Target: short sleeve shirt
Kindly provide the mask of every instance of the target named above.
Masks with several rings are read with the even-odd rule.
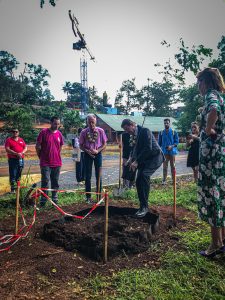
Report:
[[[7,139],[5,143],[5,148],[9,148],[17,153],[22,153],[26,146],[26,145],[23,139],[19,137],[17,141],[11,137],[7,138]],[[8,158],[18,158],[17,156],[9,153],[7,153]],[[24,156],[25,155],[21,156],[24,157]]]
[[[105,132],[102,128],[96,126],[94,132],[97,132],[97,139],[96,137],[95,141],[90,141],[88,137],[89,133],[92,137],[93,133],[89,131],[91,130],[88,128],[83,129],[80,135],[79,142],[80,145],[89,150],[93,150],[93,149],[97,150],[103,146],[107,141],[107,138]]]
[[[40,166],[42,167],[46,166],[53,167],[57,167],[62,166],[62,161],[60,152],[61,148],[61,147],[64,143],[63,141],[63,137],[60,131],[56,130],[58,131],[52,132],[50,129],[46,128],[48,129],[43,129],[39,134],[37,138],[37,143],[41,145],[40,160]]]
[[[202,119],[201,120],[201,126],[203,130],[201,134],[201,140],[204,140],[208,138],[208,137],[205,132],[206,125],[207,121],[207,116],[209,112],[213,109],[216,109],[218,118],[215,124],[215,130],[217,133],[217,135],[220,135],[224,133],[225,119],[225,107],[224,100],[222,96],[218,91],[214,90],[210,90],[206,93],[205,98],[205,102],[203,110],[201,114]]]

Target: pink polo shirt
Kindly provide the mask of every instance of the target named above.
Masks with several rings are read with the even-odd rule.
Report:
[[[90,133],[90,129],[88,128],[83,129],[80,135],[79,141],[80,145],[81,145],[85,148],[89,150],[94,150],[92,149],[98,150],[99,148],[103,146],[103,144],[107,142],[107,138],[105,133],[103,129],[99,127],[95,127],[95,131],[99,132],[98,133],[98,136],[94,143],[90,141],[89,142],[87,135],[89,131]],[[91,135],[92,137],[92,134]]]
[[[47,129],[43,129],[39,134],[37,138],[37,143],[41,145],[40,160],[40,166],[42,167],[46,166],[53,167],[57,167],[62,166],[62,163],[60,151],[61,147],[64,143],[63,141],[63,137],[60,131],[52,132],[48,127]]]

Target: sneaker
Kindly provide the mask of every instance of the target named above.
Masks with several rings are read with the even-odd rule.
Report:
[[[94,202],[93,203],[93,199],[89,198],[86,198],[86,203],[89,204],[93,204]]]
[[[163,180],[162,183],[162,185],[166,185],[166,181]]]
[[[135,215],[136,215],[137,218],[141,218],[145,217],[145,216],[148,212],[148,210],[149,212],[148,207],[144,207],[142,208],[141,208],[137,211]]]

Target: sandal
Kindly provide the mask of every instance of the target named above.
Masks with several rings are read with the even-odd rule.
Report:
[[[210,245],[208,249],[206,250],[200,251],[199,254],[203,256],[208,258],[212,258],[219,254],[225,253],[225,246],[223,246],[217,249],[213,249],[211,245]]]

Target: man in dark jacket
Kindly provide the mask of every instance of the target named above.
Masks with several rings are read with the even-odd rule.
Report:
[[[135,170],[136,168],[138,171],[136,181],[136,185],[138,196],[140,203],[140,208],[135,215],[140,218],[144,217],[148,211],[148,200],[150,189],[150,176],[160,167],[164,160],[164,156],[154,136],[150,130],[137,125],[129,119],[123,119],[121,126],[125,132],[129,133],[132,137],[132,139],[134,146],[133,151],[130,162],[129,162],[131,169]]]
[[[132,155],[133,145],[131,135],[126,132],[123,132],[122,135],[122,147],[123,171],[122,175],[123,181],[123,185],[124,187],[131,188],[135,183],[135,176],[136,172],[131,171],[130,168],[127,163],[128,163],[131,153]]]

